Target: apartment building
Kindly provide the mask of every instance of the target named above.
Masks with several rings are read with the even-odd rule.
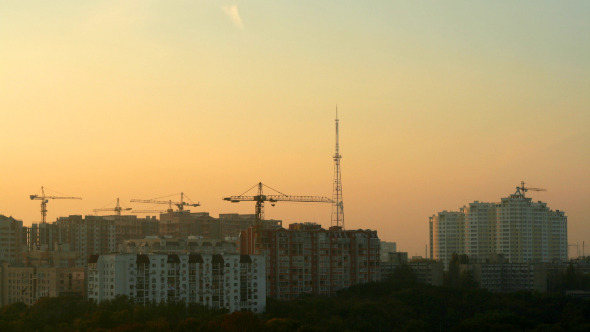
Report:
[[[489,203],[475,202],[463,207],[460,212],[451,212],[443,211],[431,217],[429,221],[430,235],[430,250],[432,258],[443,262],[446,269],[453,253],[460,254],[467,254],[471,262],[478,263],[490,262],[490,257],[498,253],[504,256],[508,263],[541,263],[567,261],[567,218],[562,210],[553,211],[543,201],[533,202],[531,198],[525,197],[524,193],[528,189],[523,186],[517,188],[516,193],[504,198],[498,203]]]
[[[460,212],[464,214],[465,222],[465,252],[469,257],[471,262],[484,262],[488,260],[490,256],[495,253],[496,241],[496,205],[493,203],[482,203],[476,201],[463,207]]]
[[[475,281],[478,282],[481,288],[494,292],[505,292],[528,291],[547,292],[547,266],[543,264],[492,263],[486,264],[476,264],[472,266]]]
[[[115,221],[111,219],[106,219],[101,216],[94,216],[88,215],[84,217],[80,215],[71,215],[67,217],[61,217],[57,219],[56,224],[59,229],[62,239],[62,244],[69,246],[69,250],[79,253],[78,266],[86,266],[89,255],[112,253],[116,252],[116,234]]]
[[[7,217],[3,215],[0,215],[0,261],[13,263],[21,261],[21,252],[26,250],[26,245],[25,241],[26,237],[26,230],[23,228],[22,221],[14,219],[13,217]]]
[[[142,254],[153,253],[185,253],[220,254],[239,254],[237,239],[234,241],[224,241],[204,239],[200,237],[190,236],[183,238],[175,238],[168,236],[152,236],[141,239],[127,240],[121,245],[119,251],[125,253],[138,253]]]
[[[389,261],[389,255],[392,253],[396,253],[397,249],[397,245],[396,242],[392,242],[380,241],[380,244],[381,262],[385,262]]]
[[[208,212],[191,213],[190,211],[175,211],[160,214],[160,226],[159,235],[168,236],[179,238],[191,235],[213,240],[222,240],[228,237],[233,238],[239,237],[240,232],[250,227],[255,225],[256,219],[254,214],[220,214],[218,219],[210,216]],[[262,224],[264,228],[276,228],[282,226],[282,221],[278,220],[263,220]]]
[[[126,254],[92,255],[88,264],[88,298],[98,302],[112,299],[118,295],[126,295],[135,299],[137,303],[180,301],[188,303],[197,303],[214,308],[227,308],[230,312],[244,310],[256,312],[264,312],[266,304],[265,261],[262,256],[252,255],[195,254]]]
[[[344,230],[340,227],[332,227],[327,230],[314,223],[305,223],[301,224],[291,224],[288,229],[281,228],[275,229],[256,229],[252,227],[241,234],[241,247],[242,253],[262,253],[266,259],[266,281],[268,296],[279,299],[293,299],[305,293],[309,293],[321,295],[335,295],[338,290],[357,284],[366,283],[380,280],[380,242],[376,231],[366,230]]]
[[[39,266],[13,266],[7,263],[3,263],[0,267],[0,306],[6,305],[18,302],[22,302],[28,305],[32,305],[42,297],[52,297],[70,295],[85,296],[85,273],[83,267],[61,267]]]
[[[430,217],[429,221],[431,250],[430,255],[432,259],[441,261],[447,269],[453,254],[465,254],[465,215],[461,212],[450,212],[446,210]]]
[[[503,255],[510,263],[535,263],[567,260],[567,218],[562,210],[553,211],[548,208],[546,203],[539,201],[534,203],[530,197],[525,197],[523,193],[518,190],[515,194],[502,199],[500,203],[496,204],[496,252]]]

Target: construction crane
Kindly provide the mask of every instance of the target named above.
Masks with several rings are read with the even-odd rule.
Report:
[[[133,210],[132,214],[141,214],[158,213],[163,213],[168,211],[166,210],[158,210],[154,209],[152,210]]]
[[[106,211],[114,211],[117,216],[121,216],[121,212],[124,211],[128,211],[133,209],[131,208],[123,208],[121,207],[119,202],[119,198],[117,198],[116,201],[116,206],[113,208],[106,208],[94,209],[93,212]]]
[[[240,195],[227,197],[222,199],[233,203],[237,203],[243,201],[255,201],[255,213],[257,226],[260,226],[260,222],[264,219],[264,203],[269,201],[273,207],[276,202],[282,201],[299,202],[308,202],[331,203],[334,201],[326,197],[314,196],[297,196],[287,195],[276,190],[259,182],[259,183]],[[278,193],[278,195],[265,195],[263,192],[263,187],[266,187]],[[258,194],[253,196],[246,196],[245,194],[247,193],[258,186]]]
[[[143,199],[133,199],[129,202],[147,203],[152,204],[168,204],[169,206],[167,212],[173,212],[173,205],[175,205],[181,213],[184,209],[184,206],[198,207],[201,203],[190,203],[184,202],[184,196],[185,196],[183,192],[180,193],[180,201],[176,202],[171,200],[160,200],[160,199],[169,197],[179,195],[177,194],[170,195],[156,198],[147,200]]]
[[[45,193],[44,187],[42,185],[41,190],[41,195],[30,195],[30,199],[33,200],[41,200],[41,209],[42,223],[45,224],[46,222],[47,208],[47,204],[50,198],[51,199],[82,199],[81,197],[61,196],[47,196]]]
[[[546,191],[546,189],[540,188],[525,187],[525,182],[521,180],[521,184],[520,188],[519,186],[516,187],[517,191],[516,190],[515,195],[521,195],[523,198],[527,191]]]

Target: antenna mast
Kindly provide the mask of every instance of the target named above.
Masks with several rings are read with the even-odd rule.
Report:
[[[333,203],[332,210],[331,222],[331,226],[336,226],[344,228],[344,220],[343,205],[342,188],[341,175],[340,160],[342,157],[339,152],[339,123],[337,105],[336,108],[335,131],[335,153],[333,157],[334,161],[334,173],[333,194],[332,199]]]

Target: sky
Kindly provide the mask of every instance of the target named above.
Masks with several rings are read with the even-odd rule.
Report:
[[[346,229],[375,229],[382,240],[397,242],[398,250],[424,256],[429,237],[428,217],[442,210],[456,210],[473,201],[496,202],[514,192],[521,181],[548,191],[527,193],[535,200],[546,201],[551,209],[567,212],[569,243],[590,244],[590,7],[589,1],[215,1],[0,1],[0,214],[21,219],[25,225],[40,221],[40,202],[28,199],[44,185],[52,195],[81,196],[83,200],[50,200],[47,221],[72,214],[90,215],[95,208],[113,207],[117,197],[125,207],[148,210],[162,207],[128,202],[133,198],[148,199],[182,192],[202,206],[191,210],[211,213],[254,213],[253,202],[230,204],[221,197],[240,194],[260,181],[288,195],[332,196],[335,111],[338,107],[345,222]],[[279,203],[266,209],[266,217],[291,222],[314,222],[330,227],[330,203]]]

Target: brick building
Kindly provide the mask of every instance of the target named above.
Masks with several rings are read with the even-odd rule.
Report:
[[[246,254],[260,253],[266,257],[267,287],[268,296],[279,299],[293,299],[304,293],[310,293],[322,295],[334,295],[339,290],[357,284],[366,283],[380,280],[380,242],[376,231],[366,230],[344,230],[340,227],[332,227],[327,230],[315,223],[291,224],[288,229],[281,228],[275,229],[260,229],[258,235],[253,227],[241,233],[241,253]]]

